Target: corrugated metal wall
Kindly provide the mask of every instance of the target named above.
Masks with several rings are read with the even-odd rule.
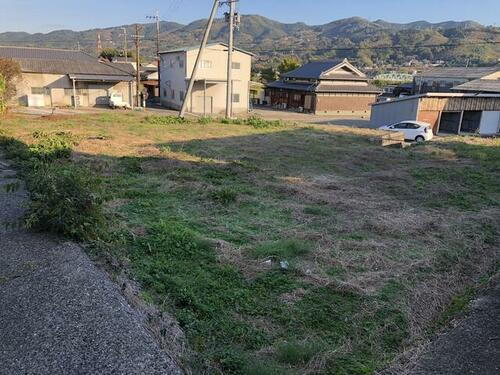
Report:
[[[413,120],[417,120],[417,115],[419,98],[413,98],[404,100],[389,102],[372,106],[371,117],[371,127],[377,127],[392,124],[402,121]]]
[[[456,97],[458,98],[422,98],[421,101],[420,110],[425,111],[496,111],[500,111],[500,98],[492,98]]]

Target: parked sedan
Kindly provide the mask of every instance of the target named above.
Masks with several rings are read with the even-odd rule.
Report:
[[[379,129],[381,130],[402,132],[406,140],[410,140],[420,142],[431,140],[433,138],[433,134],[431,126],[429,123],[418,121],[404,121],[399,123],[394,124],[380,127]]]

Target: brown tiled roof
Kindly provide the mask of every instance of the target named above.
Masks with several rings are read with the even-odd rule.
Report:
[[[0,58],[9,58],[18,62],[23,72],[28,73],[65,74],[89,74],[100,75],[127,76],[131,74],[128,66],[121,67],[116,64],[101,62],[96,58],[81,51],[39,48],[11,47],[4,47],[0,46]]]

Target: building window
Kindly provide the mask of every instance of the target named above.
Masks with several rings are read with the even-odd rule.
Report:
[[[179,67],[180,68],[184,68],[184,60],[180,57],[182,56],[177,56],[177,60]]]
[[[171,99],[175,99],[175,91],[173,88],[171,91]]]
[[[203,69],[211,69],[212,67],[212,61],[210,60],[202,60],[200,63],[200,68]]]
[[[166,97],[167,97],[167,90],[165,89],[163,89],[163,96]]]
[[[296,101],[300,101],[301,99],[301,95],[295,94],[294,97],[295,102]]]
[[[183,101],[184,100],[184,96],[186,94],[182,91],[180,91],[180,100]]]
[[[233,94],[233,103],[240,103],[240,94]]]
[[[44,95],[45,93],[45,88],[41,87],[32,87],[31,90],[31,94],[36,95]]]
[[[239,62],[233,62],[232,65],[232,69],[238,70],[241,69],[241,63]]]

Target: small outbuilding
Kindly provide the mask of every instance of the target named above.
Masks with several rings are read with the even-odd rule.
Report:
[[[450,133],[454,134],[471,133],[486,135],[498,134],[500,126],[500,95],[494,94],[441,93],[427,93],[373,104],[371,114],[371,126],[375,128],[403,121],[423,121],[431,124],[434,133]]]

